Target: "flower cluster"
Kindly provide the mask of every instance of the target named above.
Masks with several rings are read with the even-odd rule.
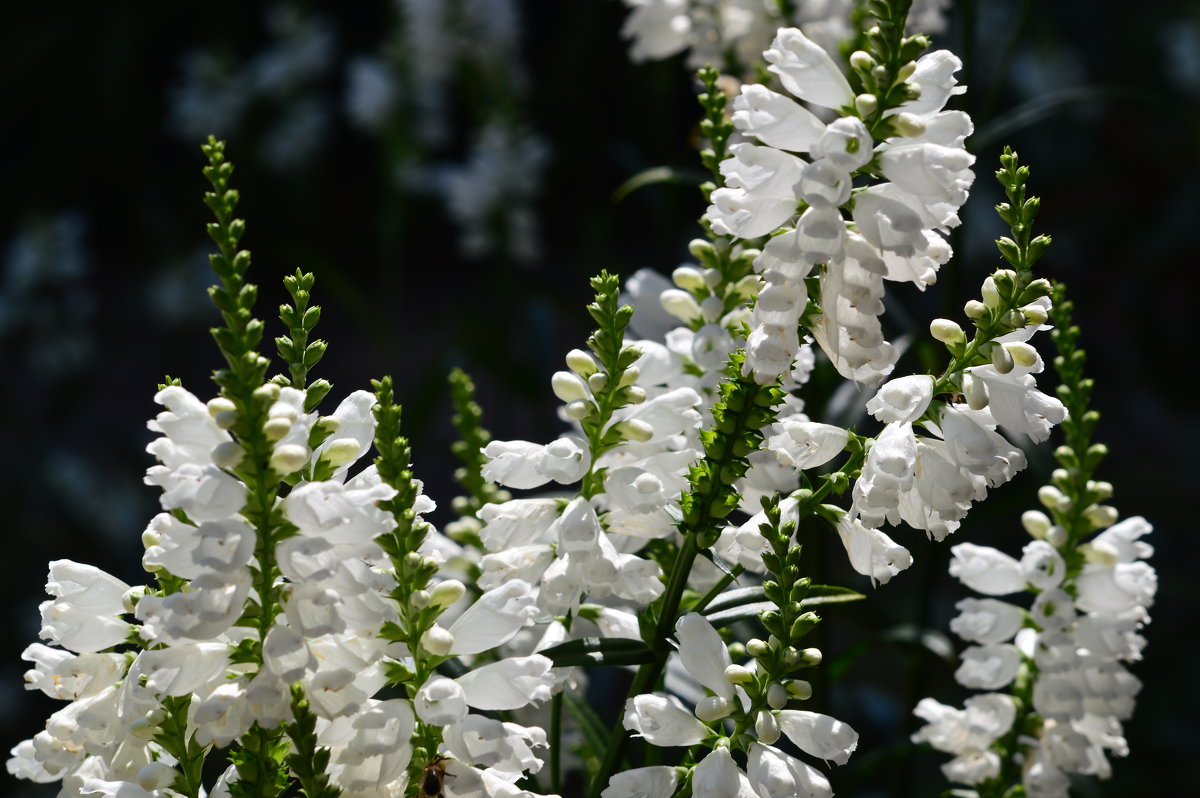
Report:
[[[738,78],[752,74],[759,57],[779,28],[794,26],[829,50],[834,51],[843,42],[854,38],[856,31],[853,15],[855,3],[850,0],[821,0],[817,2],[775,2],[760,0],[623,0],[631,10],[623,28],[623,35],[630,40],[630,57],[636,61],[667,58],[687,50],[687,65],[695,69],[707,64],[720,65],[729,73]],[[941,33],[945,28],[944,10],[949,0],[916,0],[908,16],[910,29],[930,33]]]
[[[442,540],[421,518],[435,507],[410,471],[389,381],[378,382],[376,393],[355,390],[327,417],[315,410],[329,383],[304,381],[326,346],[307,339],[320,313],[307,303],[313,277],[299,274],[287,282],[295,304],[282,309],[291,333],[278,344],[291,375],[261,382],[268,361],[252,349],[262,325],[248,315],[255,291],[243,281],[250,254],[235,247],[245,224],[230,217],[238,194],[227,187],[230,169],[219,143],[207,146],[218,252],[213,264],[223,282],[212,293],[228,324],[214,333],[231,367],[217,374],[222,394],[206,403],[179,385],[164,386],[155,398],[164,409],[148,426],[161,435],[147,447],[159,462],[147,471],[146,483],[160,487],[162,511],[143,532],[145,569],[156,578],[153,584],[134,588],[96,568],[62,559],[51,564],[40,642],[26,649],[28,686],[70,703],[52,715],[44,731],[14,748],[9,771],[36,781],[62,781],[67,795],[199,795],[205,758],[226,750],[229,764],[209,794],[254,795],[280,777],[256,757],[279,746],[309,796],[400,794],[436,755],[446,757],[459,795],[483,795],[540,769],[545,732],[476,713],[514,710],[550,698],[551,660],[541,656],[498,658],[454,679],[434,671],[445,660],[490,652],[518,634],[538,614],[528,585],[513,580],[468,602],[461,581],[440,577]],[[374,443],[380,454],[375,464],[354,470]],[[388,685],[405,688],[403,697],[376,697]]]
[[[914,711],[929,724],[912,737],[956,757],[942,767],[948,780],[975,787],[979,796],[999,795],[1009,784],[1020,780],[1030,798],[1066,798],[1071,773],[1107,778],[1112,770],[1107,756],[1129,753],[1121,724],[1131,716],[1141,683],[1124,665],[1139,660],[1146,641],[1138,632],[1147,623],[1157,584],[1155,570],[1145,561],[1154,551],[1143,539],[1153,528],[1140,516],[1119,521],[1116,509],[1101,503],[1112,495],[1112,485],[1091,479],[1105,447],[1089,443],[1098,415],[1086,408],[1092,382],[1081,377],[1082,352],[1075,348],[1079,328],[1069,328],[1069,305],[1060,304],[1054,315],[1062,395],[1074,414],[1065,425],[1067,441],[1055,454],[1062,464],[1038,496],[1050,515],[1033,509],[1023,514],[1022,524],[1033,540],[1024,547],[1019,560],[993,548],[966,543],[955,545],[949,572],[970,589],[993,598],[1028,592],[1034,596],[1028,608],[996,598],[963,599],[950,629],[972,645],[965,649],[955,679],[966,688],[993,691],[967,700],[963,711],[924,698]]]
[[[940,373],[893,375],[902,353],[882,332],[886,280],[930,286],[951,254],[946,238],[973,182],[969,117],[944,106],[957,93],[958,58],[908,31],[910,0],[868,0],[847,71],[817,30],[853,5],[765,3],[643,0],[628,23],[643,56],[714,42],[746,59],[757,34],[735,34],[734,21],[771,29],[761,71],[779,85],[744,85],[730,105],[717,69],[701,69],[706,213],[687,262],[666,278],[642,269],[625,282],[605,271],[591,280],[593,332],[549,380],[566,431],[549,443],[491,439],[465,373],[451,375],[461,495],[443,535],[425,519],[436,507],[415,475],[390,377],[347,395],[328,416],[319,410],[332,385],[309,374],[323,358],[311,273],[288,276],[277,347],[284,373],[269,376],[243,235],[222,143],[208,142],[214,303],[223,320],[212,332],[225,362],[207,403],[173,380],[159,388],[146,483],[160,489],[161,510],[142,533],[149,584],[133,587],[93,567],[62,559],[51,564],[40,638],[26,650],[28,687],[67,702],[35,737],[14,747],[9,772],[38,782],[62,781],[64,796],[306,798],[527,798],[570,791],[562,752],[580,753],[590,798],[830,798],[834,785],[816,760],[845,765],[860,743],[852,727],[810,702],[824,654],[807,637],[839,603],[866,599],[853,588],[817,583],[802,552],[814,533],[836,533],[861,584],[888,584],[914,560],[882,527],[906,524],[939,541],[959,529],[971,507],[1026,466],[1019,440],[1042,443],[1060,423],[1066,437],[1052,481],[1039,495],[1050,514],[1026,513],[1030,541],[1020,559],[964,541],[952,549],[951,575],[986,597],[963,600],[951,628],[969,644],[955,678],[980,692],[958,710],[927,697],[914,710],[928,724],[913,737],[953,756],[944,773],[982,798],[999,798],[1020,781],[1029,798],[1065,796],[1066,773],[1106,775],[1139,685],[1123,664],[1139,657],[1155,585],[1142,518],[1117,523],[1109,485],[1092,479],[1101,455],[1068,302],[1032,269],[1050,242],[1030,231],[1040,202],[1026,193],[1028,170],[1007,150],[997,174],[1007,199],[996,209],[1012,233],[996,242],[1008,266],[994,271],[963,310],[974,333],[945,318],[928,326],[947,363]],[[614,725],[581,699],[588,667],[637,667]],[[458,187],[476,222],[513,182],[501,139],[477,165],[490,191]],[[1058,348],[1058,399],[1037,388],[1045,364],[1031,342],[1049,325]],[[450,7],[414,0],[402,4],[411,37]],[[634,737],[657,749],[644,767],[620,771]],[[422,67],[446,77],[432,37]],[[717,35],[692,40],[701,19],[723,20]],[[460,2],[465,18],[509,3]],[[826,407],[811,399],[829,384],[840,386]],[[994,598],[1032,591],[1030,607]],[[780,16],[811,25],[775,29]]]

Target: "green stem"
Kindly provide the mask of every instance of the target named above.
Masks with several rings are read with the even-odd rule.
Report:
[[[553,696],[551,704],[550,727],[550,792],[557,794],[561,794],[561,746],[563,703],[563,695],[560,691]]]

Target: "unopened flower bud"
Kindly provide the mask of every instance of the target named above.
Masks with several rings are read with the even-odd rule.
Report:
[[[964,312],[970,319],[977,320],[984,318],[987,314],[987,306],[982,302],[978,300],[968,300],[964,306]]]
[[[726,699],[719,696],[708,696],[697,702],[695,710],[696,717],[702,721],[708,723],[728,716],[732,710],[732,704]]]
[[[822,652],[816,648],[806,648],[801,653],[801,663],[803,666],[812,667],[820,664],[823,658]]]
[[[757,638],[754,638],[746,642],[746,651],[748,655],[756,658],[764,656],[770,651],[769,647],[765,641]]]
[[[893,121],[897,131],[902,137],[915,138],[921,136],[926,132],[926,122],[922,118],[910,113],[902,112],[894,117]]]
[[[1065,468],[1058,467],[1052,470],[1051,475],[1051,481],[1057,485],[1061,483],[1069,483],[1071,473]]]
[[[122,604],[125,612],[130,613],[135,612],[136,607],[139,602],[146,592],[146,586],[143,585],[139,586],[134,586],[125,591],[122,597]]]
[[[634,384],[640,377],[640,369],[636,366],[629,366],[622,374],[618,382],[618,388],[626,387]]]
[[[638,419],[628,419],[619,423],[615,426],[624,439],[637,442],[645,442],[654,438],[654,430],[652,426],[645,422]]]
[[[1046,534],[1046,541],[1056,548],[1062,548],[1068,542],[1069,536],[1065,528],[1061,526],[1056,525],[1050,527]]]
[[[1014,369],[1014,359],[1005,346],[999,345],[994,345],[991,349],[991,356],[992,364],[996,371],[1001,374],[1008,374]]]
[[[677,287],[686,291],[691,292],[697,291],[705,286],[704,274],[701,270],[693,266],[688,265],[684,265],[676,268],[672,273],[672,280]]]
[[[885,66],[881,65],[877,65],[872,70],[872,75],[877,82],[884,82],[888,77],[888,72]]]
[[[981,410],[988,406],[990,400],[988,388],[985,381],[976,378],[970,374],[966,374],[963,381],[964,393],[970,408],[974,410]]]
[[[296,444],[285,444],[275,448],[269,460],[270,467],[278,474],[285,475],[293,473],[301,469],[309,461],[309,452],[307,447]]]
[[[660,294],[660,304],[666,312],[685,322],[689,322],[701,315],[700,308],[695,299],[687,292],[677,289],[668,289]]]
[[[725,678],[732,684],[743,684],[753,680],[754,676],[754,671],[744,665],[732,664],[725,668],[724,673]]]
[[[1097,500],[1104,500],[1112,497],[1114,490],[1112,483],[1107,481],[1095,481],[1089,480],[1086,486],[1088,491],[1092,493]]]
[[[1088,521],[1097,529],[1103,529],[1113,525],[1119,519],[1119,514],[1115,507],[1108,505],[1093,504],[1085,509],[1084,514]]]
[[[242,447],[234,441],[225,441],[213,447],[210,453],[213,463],[220,468],[232,468],[237,466],[242,460],[244,456],[244,451]]]
[[[756,718],[755,725],[755,730],[760,742],[766,745],[772,745],[780,738],[780,731],[777,719],[770,711],[760,711]]]
[[[1035,510],[1029,510],[1024,512],[1021,518],[1022,525],[1029,535],[1036,539],[1041,539],[1046,537],[1047,533],[1052,525],[1051,519],[1042,512]]]
[[[812,686],[810,682],[803,680],[792,680],[787,683],[787,692],[793,698],[799,700],[808,700],[812,695]]]
[[[731,286],[730,293],[734,293],[747,298],[757,296],[761,289],[763,282],[760,276],[756,274],[749,274],[739,280]]]
[[[632,385],[624,389],[626,397],[626,401],[630,404],[641,404],[646,400],[647,396],[646,391],[638,385]]]
[[[995,281],[992,276],[988,276],[983,282],[981,286],[981,295],[984,303],[987,308],[995,308],[1000,305],[1001,299]]]
[[[1038,499],[1041,504],[1048,509],[1053,509],[1063,496],[1062,492],[1053,486],[1047,485],[1038,489]]]
[[[579,421],[585,418],[591,414],[593,407],[591,403],[583,400],[571,401],[565,406],[564,411],[567,417],[573,420]]]
[[[591,375],[587,378],[587,384],[591,391],[595,393],[603,392],[608,387],[608,375],[602,372],[598,372]],[[584,398],[582,397],[573,397],[576,398]]]
[[[782,709],[786,706],[788,699],[787,689],[781,683],[775,682],[768,687],[767,694],[767,702],[770,707],[777,710]]]
[[[1027,343],[1019,342],[1004,344],[1004,347],[1009,353],[1015,363],[1023,368],[1032,368],[1038,363],[1039,357],[1036,349]]]
[[[279,386],[273,383],[268,383],[256,389],[253,393],[254,399],[261,402],[273,402],[277,400],[280,392]]]
[[[434,625],[421,636],[421,645],[425,650],[434,656],[442,657],[448,655],[454,643],[454,637],[449,631],[440,626]]]
[[[936,318],[930,324],[930,332],[933,338],[945,344],[952,344],[961,342],[965,340],[965,334],[961,327],[955,322],[951,320],[942,318]]]
[[[455,603],[465,594],[465,587],[461,581],[454,579],[449,579],[437,584],[430,593],[430,604],[433,606],[445,607]]]
[[[876,65],[875,59],[868,53],[861,50],[857,50],[850,55],[849,62],[854,69],[864,71],[868,71]]]
[[[263,431],[266,437],[270,441],[277,441],[285,437],[290,430],[292,422],[285,418],[274,417],[267,420],[263,426]]]
[[[206,407],[210,415],[215,419],[219,414],[229,412],[236,412],[236,406],[230,399],[223,397],[216,397],[206,402]]]
[[[914,74],[917,66],[916,62],[910,61],[900,67],[897,72],[897,79],[901,81],[906,81]]]
[[[335,468],[355,460],[360,454],[361,446],[358,440],[353,438],[338,438],[330,442],[322,452],[321,458]]]
[[[713,251],[713,245],[706,239],[697,238],[689,242],[688,247],[689,253],[698,259]]]
[[[569,402],[586,399],[590,396],[583,382],[578,375],[569,371],[557,371],[552,375],[551,386],[554,395],[563,402]]]
[[[1046,309],[1040,305],[1034,304],[1023,306],[1020,310],[1025,320],[1026,324],[1035,324],[1039,325],[1043,324],[1047,321],[1048,317]]]
[[[421,589],[413,592],[410,596],[409,601],[412,606],[418,609],[423,609],[429,605],[431,598],[430,594],[427,590]]]
[[[878,100],[876,96],[868,93],[858,95],[855,99],[855,107],[859,114],[864,117],[869,116],[877,110],[878,106]]]
[[[703,278],[706,284],[710,288],[714,288],[722,282],[723,276],[719,270],[714,268],[706,268],[703,272]]]
[[[565,359],[568,368],[580,376],[587,377],[599,370],[591,354],[579,349],[572,349],[567,354]]]

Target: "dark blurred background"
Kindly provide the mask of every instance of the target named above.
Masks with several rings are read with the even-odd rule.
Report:
[[[0,589],[8,620],[0,651],[0,743],[7,748],[38,731],[56,703],[22,689],[20,651],[37,636],[47,561],[63,557],[95,564],[139,584],[140,532],[157,509],[157,490],[141,485],[155,386],[169,373],[205,399],[219,354],[206,331],[216,319],[203,290],[209,282],[199,143],[209,131],[227,138],[261,293],[259,312],[276,336],[281,276],[298,268],[315,272],[329,354],[317,372],[336,384],[327,406],[382,373],[396,376],[420,476],[444,508],[455,494],[445,374],[456,364],[475,376],[488,425],[497,437],[546,441],[559,433],[548,377],[586,336],[587,277],[605,268],[625,276],[644,266],[669,274],[700,230],[695,90],[682,58],[632,65],[619,33],[626,11],[617,0],[473,3],[489,13],[470,18],[456,3],[419,2],[406,40],[394,3],[32,2],[8,8],[0,40],[0,85],[10,111],[0,135],[4,182],[0,197],[0,345],[6,371],[0,402],[7,424],[0,507],[10,537]],[[1103,418],[1097,434],[1112,450],[1099,475],[1115,483],[1118,509],[1152,520],[1160,585],[1146,658],[1133,669],[1146,685],[1127,731],[1133,750],[1109,782],[1079,786],[1078,795],[1180,795],[1195,790],[1186,760],[1200,745],[1193,614],[1199,607],[1193,535],[1200,431],[1195,420],[1195,256],[1200,214],[1200,6],[1181,0],[1135,3],[953,2],[942,44],[962,55],[968,93],[956,102],[976,117],[977,184],[940,285],[923,294],[890,284],[888,324],[902,335],[908,317],[955,316],[999,260],[990,240],[1002,231],[990,208],[1001,198],[991,174],[1001,145],[1011,143],[1033,170],[1032,190],[1044,198],[1038,229],[1055,237],[1041,273],[1070,284]],[[946,549],[900,531],[918,564],[886,587],[889,600],[826,613],[824,648],[843,674],[829,673],[822,706],[863,733],[860,755],[833,776],[840,796],[926,796],[940,791],[939,754],[911,750],[906,707],[925,694],[958,704],[963,696],[936,644],[965,589],[945,576]],[[960,536],[1017,552],[1026,539],[1017,521],[1053,465],[1042,450],[1023,476],[975,510]],[[612,198],[627,178],[659,165],[682,177]],[[854,582],[838,552],[812,552],[829,581]],[[52,794],[4,775],[0,793]]]

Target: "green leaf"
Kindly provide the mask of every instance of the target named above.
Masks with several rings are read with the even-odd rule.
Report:
[[[831,585],[811,585],[805,599],[801,602],[802,606],[850,602],[864,600],[867,596],[850,588]]]
[[[700,174],[681,171],[669,166],[659,166],[643,170],[630,178],[614,191],[612,195],[612,201],[616,203],[620,202],[633,192],[646,186],[663,183],[670,184],[698,184],[704,177]]]
[[[589,637],[569,641],[537,652],[551,659],[556,667],[583,666],[606,666],[640,664],[652,661],[655,657],[643,641],[624,638],[606,638]]]
[[[599,759],[606,747],[609,728],[585,700],[576,692],[569,690],[564,690],[562,694],[565,706],[575,720],[583,734],[589,755]]]

